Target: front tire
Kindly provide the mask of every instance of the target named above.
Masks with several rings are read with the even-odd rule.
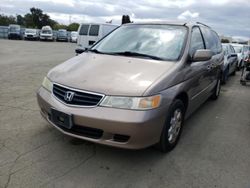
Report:
[[[185,107],[182,101],[178,99],[176,99],[172,104],[169,109],[169,112],[167,116],[165,124],[162,131],[161,137],[159,142],[156,146],[160,151],[164,152],[168,152],[172,150],[177,144],[179,140],[182,130],[184,119],[185,111]]]

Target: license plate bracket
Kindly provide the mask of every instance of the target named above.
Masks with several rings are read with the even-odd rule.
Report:
[[[73,125],[72,119],[72,115],[70,114],[65,113],[52,108],[51,111],[51,121],[56,125],[60,127],[65,127],[63,128],[71,129]]]

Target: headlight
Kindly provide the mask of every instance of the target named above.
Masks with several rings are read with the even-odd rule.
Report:
[[[100,106],[109,107],[126,109],[143,110],[153,109],[159,107],[161,100],[161,96],[159,95],[155,95],[157,96],[145,97],[122,97],[106,96],[102,102],[101,102]]]
[[[50,92],[52,92],[53,84],[47,77],[45,77],[42,83],[42,86]]]

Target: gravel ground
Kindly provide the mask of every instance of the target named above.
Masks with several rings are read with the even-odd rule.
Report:
[[[0,40],[0,187],[78,187],[90,188],[95,187],[136,187],[140,188],[151,187],[176,187],[180,188],[187,187],[219,187],[246,188],[250,187],[250,86],[241,86],[239,82],[239,71],[222,89],[221,96],[216,102],[208,101],[200,108],[186,121],[181,139],[177,147],[171,153],[163,154],[153,148],[135,151],[114,148],[98,145],[66,136],[57,131],[41,118],[36,101],[36,92],[49,69],[73,56],[76,44],[69,43],[47,42],[19,41]]]

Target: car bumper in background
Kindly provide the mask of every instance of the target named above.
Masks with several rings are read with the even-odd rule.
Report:
[[[42,87],[37,91],[37,98],[39,106],[40,107],[42,116],[53,126],[63,133],[67,135],[86,140],[97,143],[118,147],[132,149],[141,149],[153,145],[159,141],[161,133],[165,120],[165,113],[162,113],[163,109],[159,108],[154,110],[140,111],[127,110],[111,108],[99,107],[101,106],[84,108],[67,106],[56,99],[52,94]],[[72,119],[73,125],[71,129],[64,128],[52,122],[51,115],[51,109],[55,109],[61,112],[72,115]]]

